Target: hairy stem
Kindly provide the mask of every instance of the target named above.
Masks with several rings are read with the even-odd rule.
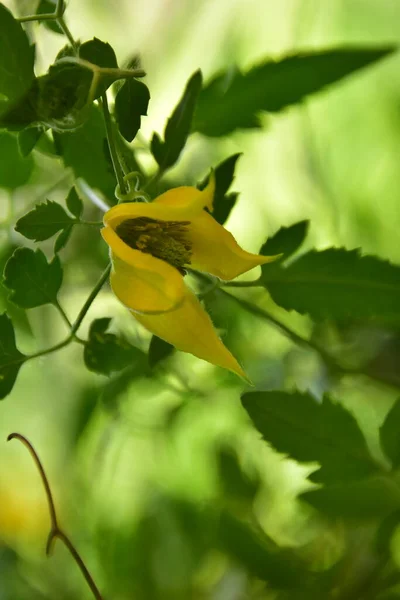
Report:
[[[106,130],[109,149],[112,161],[115,174],[120,190],[122,194],[127,194],[127,188],[124,179],[124,175],[119,159],[116,144],[113,128],[111,117],[109,110],[107,98],[105,91],[101,97],[101,102]]]
[[[22,435],[18,433],[11,433],[6,440],[18,439],[27,448],[31,455],[39,472],[46,496],[48,504],[50,517],[50,530],[46,546],[46,554],[49,555],[53,543],[56,538],[60,539],[68,549],[79,568],[94,596],[98,600],[103,600],[102,596],[79,553],[69,538],[59,526],[53,497],[49,482],[41,461],[32,444]]]

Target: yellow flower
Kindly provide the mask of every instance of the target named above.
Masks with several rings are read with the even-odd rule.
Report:
[[[150,203],[124,203],[113,207],[104,216],[104,227],[101,231],[103,238],[109,246],[112,260],[111,287],[121,302],[131,310],[135,318],[148,330],[183,351],[188,352],[211,363],[230,370],[245,378],[245,373],[218,336],[209,317],[193,292],[184,283],[185,266],[209,273],[223,280],[230,280],[258,265],[272,261],[276,257],[266,257],[249,253],[240,248],[231,233],[224,229],[204,208],[212,209],[215,181],[211,176],[208,186],[201,191],[193,187],[181,187],[169,190]]]

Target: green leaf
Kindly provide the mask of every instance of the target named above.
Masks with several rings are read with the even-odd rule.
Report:
[[[245,73],[229,71],[218,75],[205,86],[199,96],[193,122],[192,130],[208,136],[222,136],[227,135],[238,129],[260,128],[259,112],[264,111],[277,112],[288,106],[298,103],[305,97],[386,56],[394,51],[396,47],[372,48],[343,48],[288,56],[279,61],[268,60]]]
[[[70,212],[79,220],[81,216],[83,211],[83,205],[82,201],[78,195],[74,186],[70,191],[67,197],[66,202],[67,207]]]
[[[29,179],[34,166],[34,162],[31,156],[25,158],[21,156],[18,146],[18,142],[16,136],[5,131],[0,131],[0,187],[11,189],[15,189],[25,184]]]
[[[326,395],[320,404],[308,394],[273,391],[271,392],[252,392],[242,395],[242,403],[256,427],[263,437],[268,442],[279,452],[287,454],[292,458],[300,462],[320,462],[321,468],[309,477],[316,482],[328,482],[333,483],[351,480],[367,476],[377,468],[370,456],[365,440],[354,417],[341,405],[333,402]]]
[[[68,227],[75,222],[57,202],[47,200],[47,202],[36,205],[34,209],[18,220],[14,229],[27,238],[36,242],[46,240],[54,235],[59,231]]]
[[[237,454],[229,448],[223,447],[218,450],[217,458],[218,479],[225,495],[228,500],[238,501],[243,501],[248,503],[252,503],[260,485],[259,479],[251,478],[243,471],[239,463]]]
[[[89,111],[88,118],[82,127],[72,132],[57,133],[53,131],[53,136],[58,150],[62,157],[65,165],[71,167],[74,172],[75,178],[82,177],[92,187],[100,190],[110,200],[114,199],[114,192],[116,184],[112,169],[112,165],[108,162],[104,149],[107,144],[103,119],[98,108],[93,105]]]
[[[36,126],[31,126],[24,129],[19,132],[17,138],[18,142],[18,146],[21,154],[24,157],[28,156],[32,151],[42,135],[44,130],[41,126],[34,125]]]
[[[294,254],[305,240],[308,231],[309,221],[305,220],[296,223],[288,227],[281,227],[272,237],[267,240],[260,250],[260,254],[266,256],[283,255],[281,260],[284,260]]]
[[[35,251],[27,248],[18,248],[9,259],[4,270],[4,284],[10,291],[9,299],[19,306],[27,309],[50,303],[55,304],[57,301],[57,295],[62,283],[63,273],[59,257],[55,256],[52,261],[48,263],[44,254],[39,248]]]
[[[168,121],[164,133],[164,143],[160,138],[158,134],[154,133],[151,143],[151,151],[159,167],[163,171],[174,165],[184,147],[191,128],[192,119],[196,103],[202,84],[202,78],[201,71],[198,70],[192,75],[187,84],[183,95]]]
[[[2,4],[0,4],[0,95],[6,96],[8,101],[7,106],[9,108],[19,100],[30,88],[34,77],[34,46],[30,46],[28,38],[20,23],[16,20],[8,9]]]
[[[103,68],[118,68],[118,65],[115,53],[113,49],[109,43],[103,42],[97,38],[93,38],[93,39],[82,44],[79,49],[79,57],[93,64]],[[96,86],[95,99],[99,98],[118,77],[107,75],[101,75],[101,78]]]
[[[241,157],[241,153],[237,153],[229,157],[219,164],[214,170],[215,182],[215,191],[213,203],[213,209],[212,214],[216,221],[222,225],[225,223],[230,213],[236,202],[238,195],[237,193],[226,194],[233,181],[235,169],[237,160]],[[208,176],[198,185],[199,189],[204,189],[208,183],[210,177]]]
[[[13,131],[18,131],[31,125],[39,121],[39,117],[37,113],[37,104],[39,92],[39,87],[38,80],[35,78],[32,82],[31,86],[27,92],[18,100],[10,104],[6,104],[5,107],[0,108],[0,128],[6,128]]]
[[[138,349],[130,345],[126,340],[119,338],[114,334],[107,332],[111,319],[109,318],[101,318],[93,321],[90,327],[88,341],[85,346],[84,353],[84,358],[87,368],[92,371],[103,374],[108,375],[115,371],[119,371],[132,364],[140,353]]]
[[[56,7],[56,3],[50,0],[41,0],[36,11],[37,14],[46,14],[55,13]],[[47,28],[55,33],[63,35],[63,31],[60,27],[55,19],[51,20],[46,19],[39,22]]]
[[[400,301],[400,267],[373,256],[361,256],[358,250],[350,250],[332,248],[322,251],[312,251],[304,255],[286,267],[270,268],[266,265],[262,271],[261,282],[267,289],[276,303],[286,309],[309,314],[315,319],[324,319],[329,318],[344,320],[352,317],[360,320],[372,319],[376,322],[389,323],[399,323],[400,319],[399,305]]]
[[[149,90],[145,84],[133,78],[126,81],[117,93],[115,100],[115,115],[119,130],[123,137],[129,142],[133,141],[141,125],[141,116],[146,115],[150,98]]]
[[[293,553],[281,551],[265,536],[258,535],[246,525],[227,512],[221,512],[217,529],[218,543],[225,551],[250,573],[263,581],[267,581],[273,588],[284,589],[298,586],[307,574],[303,566]]]
[[[331,517],[341,517],[361,520],[366,519],[374,519],[385,516],[400,509],[400,489],[395,482],[382,476],[379,476],[359,481],[351,482],[345,484],[326,487],[302,494],[299,498],[310,504],[315,508]]]
[[[14,328],[12,322],[5,313],[0,316],[0,399],[4,399],[11,391],[15,382],[20,368],[27,357],[18,350],[16,346]]]
[[[153,335],[151,339],[148,354],[148,362],[151,369],[155,368],[158,364],[169,357],[174,351],[174,346],[155,335]]]
[[[393,405],[379,431],[381,447],[395,469],[400,466],[400,397]]]
[[[62,250],[65,247],[69,240],[73,229],[73,228],[72,224],[61,231],[62,232],[58,235],[54,244],[54,253],[56,254]]]

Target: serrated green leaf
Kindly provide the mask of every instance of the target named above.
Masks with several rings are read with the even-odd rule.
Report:
[[[0,316],[0,399],[5,398],[11,391],[16,380],[19,370],[26,358],[26,356],[19,351],[16,346],[14,328],[12,322],[5,313]]]
[[[8,9],[2,4],[0,4],[0,94],[7,97],[7,110],[13,105],[30,89],[34,76],[34,46],[30,45],[28,38],[20,23],[16,20]]]
[[[267,240],[260,250],[260,254],[266,256],[283,255],[281,260],[284,260],[294,254],[305,240],[308,231],[309,221],[305,220],[296,223],[288,227],[282,227],[271,237]]]
[[[178,159],[186,143],[190,130],[194,111],[198,95],[200,91],[202,83],[202,76],[201,71],[196,71],[191,77],[187,84],[183,95],[168,121],[164,133],[164,142],[155,132],[151,142],[151,151],[161,171],[163,171],[173,166]]]
[[[396,483],[388,478],[378,476],[372,478],[323,488],[301,494],[300,499],[305,501],[323,513],[331,517],[339,517],[362,520],[367,519],[374,519],[385,516],[400,509],[400,489]]]
[[[141,354],[139,350],[131,345],[125,340],[107,332],[111,319],[109,318],[101,318],[93,321],[90,327],[88,342],[85,344],[84,355],[85,364],[89,370],[102,374],[109,375],[113,372],[122,370],[129,365],[133,364],[139,354]]]
[[[34,162],[32,156],[22,157],[19,150],[16,136],[6,131],[0,131],[0,187],[11,189],[15,189],[23,185],[28,181],[34,166]]]
[[[392,463],[393,468],[398,468],[400,464],[400,397],[393,405],[379,431],[381,448]]]
[[[218,75],[205,86],[199,96],[193,120],[192,130],[208,136],[222,136],[227,135],[238,129],[260,128],[259,112],[264,111],[277,112],[288,106],[298,103],[305,97],[316,92],[369,65],[393,52],[396,47],[375,48],[355,47],[305,53],[285,57],[279,61],[268,60],[245,73],[229,71]]]
[[[372,319],[376,322],[389,323],[400,323],[399,305],[400,301],[400,267],[373,256],[361,256],[359,251],[332,248],[322,251],[312,251],[304,255],[286,267],[272,268],[264,267],[262,271],[261,282],[267,289],[276,303],[287,310],[294,310],[303,314],[309,314],[315,319],[331,318],[341,320],[352,318],[359,320]]]
[[[36,10],[36,14],[46,14],[55,13],[56,7],[56,2],[49,0],[41,0]],[[53,20],[46,19],[39,22],[48,29],[55,33],[63,35],[63,31],[60,27],[55,19]]]
[[[108,162],[104,151],[104,147],[107,143],[103,119],[97,106],[92,106],[89,111],[88,118],[82,127],[72,132],[57,133],[53,131],[53,136],[58,150],[63,159],[65,165],[72,168],[76,178],[81,177],[92,187],[96,189],[100,189],[110,200],[114,199],[114,192],[116,184],[112,169],[112,165]]]
[[[129,142],[133,141],[141,125],[141,116],[146,115],[150,98],[150,93],[147,87],[144,83],[133,78],[126,81],[117,93],[115,100],[115,116],[121,135]]]
[[[82,201],[78,195],[74,186],[70,191],[67,197],[66,202],[67,207],[70,212],[79,220],[81,216],[83,211],[83,205]]]
[[[217,535],[218,545],[248,571],[263,581],[267,581],[272,588],[285,589],[298,586],[307,574],[303,566],[293,553],[280,551],[267,537],[263,538],[255,533],[249,526],[237,519],[227,512],[221,512],[217,526]]]
[[[20,131],[17,138],[18,142],[18,146],[21,154],[24,157],[28,156],[32,151],[39,140],[43,133],[43,127],[35,125],[26,128]]]
[[[215,192],[213,202],[213,209],[212,214],[216,221],[222,225],[225,223],[229,215],[237,200],[238,194],[234,193],[228,194],[227,193],[233,181],[236,164],[242,153],[238,153],[229,157],[220,163],[214,170],[215,184]],[[209,176],[208,176],[198,185],[199,189],[204,189],[209,181]]]
[[[335,483],[365,477],[378,469],[370,456],[364,438],[355,419],[342,405],[333,402],[326,395],[320,404],[308,394],[273,391],[271,392],[252,392],[242,395],[242,403],[262,437],[279,452],[287,454],[299,462],[320,462],[321,468],[310,477],[313,481]]]
[[[4,272],[4,278],[3,283],[10,291],[9,299],[22,308],[32,308],[46,304],[57,302],[57,295],[62,283],[63,272],[59,258],[55,256],[52,261],[48,263],[44,254],[39,248],[35,251],[27,248],[17,248],[7,263]]]
[[[69,240],[73,229],[73,228],[72,224],[61,231],[62,232],[58,235],[54,244],[54,253],[56,254],[62,250],[65,247]]]
[[[155,368],[159,363],[166,359],[174,352],[174,348],[172,345],[155,335],[153,335],[151,339],[148,354],[148,362],[151,369]]]
[[[35,242],[49,239],[59,231],[74,224],[75,220],[70,217],[62,207],[56,202],[48,200],[44,203],[41,203],[35,206],[35,208],[17,221],[15,230],[27,238],[35,241]]]
[[[118,68],[118,65],[115,53],[113,49],[109,43],[103,42],[97,38],[93,38],[93,39],[82,44],[79,48],[79,57],[97,66],[105,68]],[[117,78],[116,76],[102,75],[96,87],[96,91],[94,95],[94,99],[98,99]]]

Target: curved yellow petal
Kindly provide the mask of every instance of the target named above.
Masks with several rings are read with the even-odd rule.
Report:
[[[124,305],[136,312],[155,314],[173,310],[182,303],[185,295],[185,285],[182,276],[179,271],[164,261],[129,247],[119,237],[109,226],[101,230],[101,234],[110,248],[113,267],[110,278],[111,286],[115,294]]]
[[[263,256],[247,252],[238,245],[232,234],[225,229],[207,212],[203,211],[191,221],[188,233],[192,246],[191,268],[207,272],[223,280],[231,280],[255,267],[275,260],[277,256]]]
[[[184,302],[175,310],[161,315],[133,315],[149,331],[173,345],[179,350],[190,353],[213,364],[227,369],[248,380],[245,373],[236,360],[219,338],[209,317],[194,294],[186,287]]]
[[[212,176],[209,183],[205,189],[201,191],[193,187],[185,186],[169,190],[150,203],[135,202],[123,203],[112,207],[104,216],[103,222],[114,229],[122,222],[127,219],[138,217],[146,217],[158,220],[171,221],[183,221],[190,220],[203,211],[204,207],[212,208],[212,203],[215,187],[215,180]]]

